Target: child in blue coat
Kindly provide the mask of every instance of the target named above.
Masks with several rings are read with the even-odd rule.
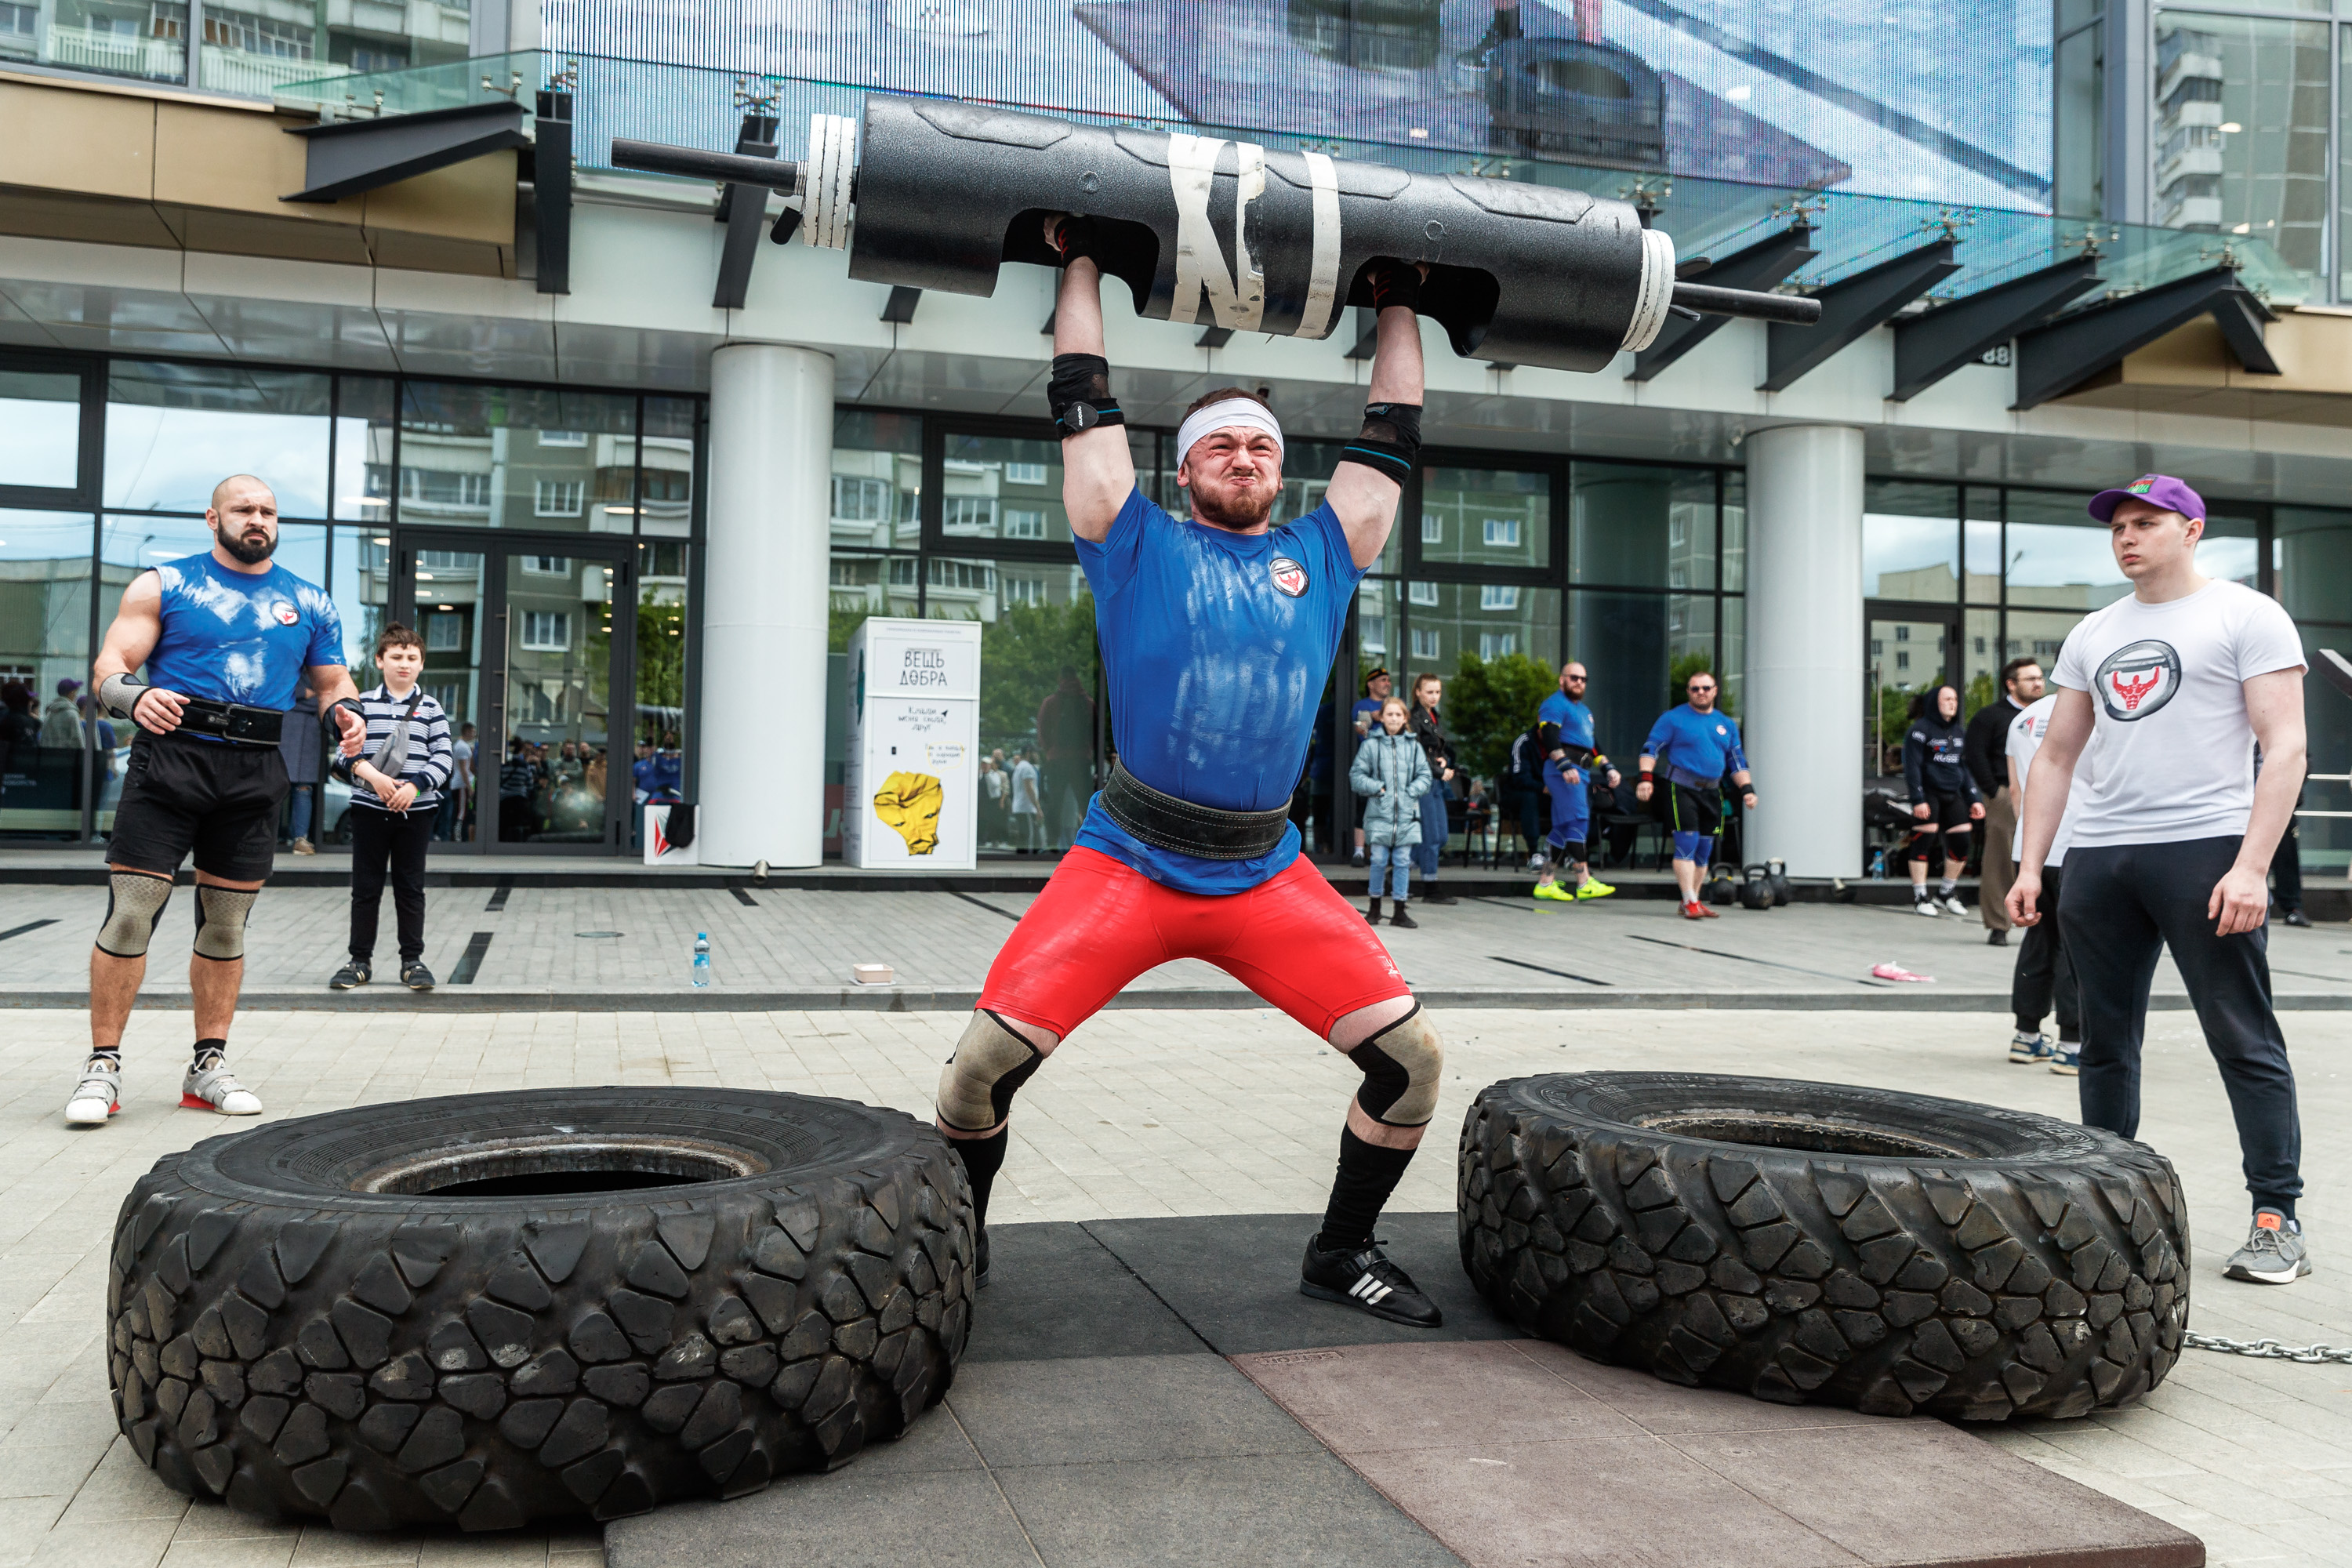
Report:
[[[1383,870],[1388,868],[1394,899],[1393,926],[1409,930],[1418,927],[1407,910],[1412,847],[1421,842],[1420,801],[1433,786],[1433,778],[1420,742],[1406,731],[1410,715],[1402,699],[1391,697],[1380,710],[1380,725],[1361,744],[1351,769],[1350,783],[1355,793],[1368,797],[1363,825],[1370,871],[1368,922],[1378,925],[1381,911]]]

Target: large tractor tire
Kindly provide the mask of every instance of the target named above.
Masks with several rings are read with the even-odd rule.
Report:
[[[1953,1418],[2069,1417],[2135,1401],[2161,1381],[2180,1351],[2189,1308],[2187,1212],[2170,1163],[2139,1142],[2049,1118],[1930,1097],[1839,1085],[1727,1076],[1594,1071],[1506,1080],[1481,1092],[1466,1115],[1459,1155],[1459,1237],[1465,1267],[1486,1298],[1528,1332],[1680,1384],[1727,1388],[1780,1403],[1832,1403],[1887,1415],[1919,1412]]]
[[[110,1379],[121,1424],[141,1458],[174,1488],[265,1517],[313,1516],[352,1531],[438,1523],[490,1531],[568,1513],[609,1519],[682,1498],[742,1495],[782,1473],[841,1466],[872,1439],[897,1436],[947,1389],[967,1339],[972,1300],[971,1193],[960,1162],[935,1131],[905,1115],[838,1100],[702,1089],[575,1089],[426,1099],[267,1124],[163,1159],[129,1194],[117,1222],[108,1289]]]

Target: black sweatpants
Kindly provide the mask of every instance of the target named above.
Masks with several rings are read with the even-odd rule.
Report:
[[[2011,1005],[2020,1034],[2037,1033],[2042,1019],[2052,1012],[2053,999],[2061,1042],[2078,1042],[2081,1037],[2081,1017],[2077,983],[2057,917],[2063,884],[2064,865],[2044,867],[2037,909],[2044,918],[2026,930],[2013,974]]]
[[[2221,938],[2206,910],[2213,888],[2235,861],[2242,839],[2231,836],[2171,843],[2069,848],[2064,863],[2060,920],[2079,986],[2083,1026],[2079,1091],[2083,1122],[2135,1138],[2139,1119],[2141,1048],[2152,977],[2159,952],[2168,948],[2183,978],[2231,1104],[2247,1184],[2257,1205],[2292,1201],[2301,1194],[2299,1121],[2293,1072],[2273,1009],[2264,928]]]
[[[376,937],[381,900],[389,869],[394,902],[400,959],[403,966],[420,961],[424,951],[425,869],[438,805],[400,813],[354,805],[347,814],[352,849],[352,891],[350,953],[356,961],[370,961]]]

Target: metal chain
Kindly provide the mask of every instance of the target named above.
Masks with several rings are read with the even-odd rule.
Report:
[[[2305,1363],[2337,1363],[2352,1365],[2352,1347],[2338,1348],[2319,1344],[2299,1347],[2284,1346],[2277,1340],[2266,1338],[2249,1342],[2192,1332],[2184,1335],[2187,1347],[2263,1359],[2286,1360]]]

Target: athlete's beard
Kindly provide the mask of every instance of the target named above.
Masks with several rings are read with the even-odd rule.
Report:
[[[1270,489],[1262,492],[1244,492],[1222,498],[1213,498],[1198,486],[1190,491],[1193,510],[1202,521],[1231,531],[1245,531],[1264,524],[1269,518],[1276,492]]]
[[[245,543],[240,531],[233,532],[226,525],[215,530],[216,542],[236,559],[247,564],[257,564],[268,560],[273,553],[278,539],[272,533],[257,548]]]

